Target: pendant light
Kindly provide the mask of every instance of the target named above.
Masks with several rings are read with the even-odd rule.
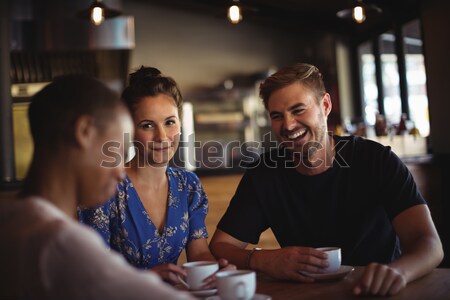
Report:
[[[345,10],[338,11],[336,15],[340,18],[347,19],[351,17],[356,24],[360,24],[364,22],[368,13],[382,13],[382,9],[375,5],[363,3],[363,1],[361,0],[357,0],[356,4],[351,8],[343,9]]]
[[[242,19],[242,10],[239,4],[239,0],[233,0],[232,4],[228,9],[228,13],[227,15],[229,20],[232,24],[236,24],[240,22]]]
[[[90,20],[93,23],[98,26],[99,25],[106,19],[112,18],[121,15],[121,11],[109,8],[104,4],[102,0],[94,0],[88,9],[85,9],[79,12],[78,12],[77,16],[82,19]]]

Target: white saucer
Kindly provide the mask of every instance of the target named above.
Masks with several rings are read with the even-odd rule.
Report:
[[[317,280],[318,281],[322,281],[335,280],[343,278],[355,269],[351,266],[342,265],[338,271],[331,273],[313,273],[305,272],[301,271],[300,273],[304,275],[309,276]]]
[[[193,295],[199,297],[206,297],[214,295],[217,293],[217,289],[213,288],[215,289],[198,290],[190,290],[189,292]]]
[[[253,300],[271,300],[272,298],[270,296],[262,294],[256,294],[250,299]],[[214,295],[216,296],[209,297],[204,300],[219,300],[221,299],[219,295]]]

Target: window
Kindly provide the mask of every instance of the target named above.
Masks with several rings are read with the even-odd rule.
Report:
[[[365,123],[370,126],[374,126],[377,112],[383,114],[389,126],[396,126],[400,121],[402,113],[406,113],[408,120],[408,129],[415,126],[422,136],[428,136],[430,131],[429,127],[428,102],[426,91],[426,76],[420,31],[420,21],[417,19],[403,25],[400,32],[388,31],[380,35],[374,40],[365,42],[359,45],[358,52],[360,63],[362,82],[362,101]],[[402,92],[400,82],[400,76],[406,77],[406,91]],[[401,50],[396,49],[396,39],[400,39],[404,42]],[[399,54],[405,63],[404,72],[399,66]],[[377,59],[379,63],[377,68]]]
[[[406,64],[406,71],[408,90],[408,100],[410,113],[409,117],[419,131],[422,136],[428,136],[430,131],[428,105],[428,99],[426,89],[426,76],[422,46],[422,41],[420,33],[420,23],[417,19],[404,25],[402,29],[404,38],[404,48]]]
[[[375,58],[372,49],[372,42],[365,42],[360,46],[358,50],[360,59],[362,83],[363,90],[364,114],[364,118],[367,124],[373,126],[375,123],[376,114],[379,110],[378,109],[378,101],[377,103],[378,93],[376,79],[376,73]]]
[[[402,112],[400,93],[398,63],[397,56],[395,50],[395,36],[392,32],[388,32],[381,35],[378,40],[379,46],[379,53],[381,60],[381,73],[383,88],[383,93],[384,97],[383,101],[385,117],[388,125],[399,123]]]

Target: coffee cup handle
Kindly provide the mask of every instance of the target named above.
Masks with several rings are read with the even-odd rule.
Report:
[[[177,277],[181,284],[188,289],[190,289],[189,286],[186,281],[183,280],[180,275],[177,275]]]
[[[240,300],[241,299],[246,299],[246,286],[245,282],[241,281],[235,285],[236,289],[236,299]]]

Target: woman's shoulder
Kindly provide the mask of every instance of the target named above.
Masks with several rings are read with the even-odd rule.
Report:
[[[27,236],[33,241],[35,245],[47,246],[54,242],[65,241],[77,235],[87,236],[88,239],[97,236],[87,227],[80,224],[65,214],[58,208],[48,201],[38,197],[29,197],[19,200],[17,203],[23,214],[25,208],[26,215],[14,218],[14,225],[17,232],[27,232],[27,235],[22,235],[22,237]],[[13,213],[10,217],[14,217]],[[71,243],[65,243],[69,245]]]

